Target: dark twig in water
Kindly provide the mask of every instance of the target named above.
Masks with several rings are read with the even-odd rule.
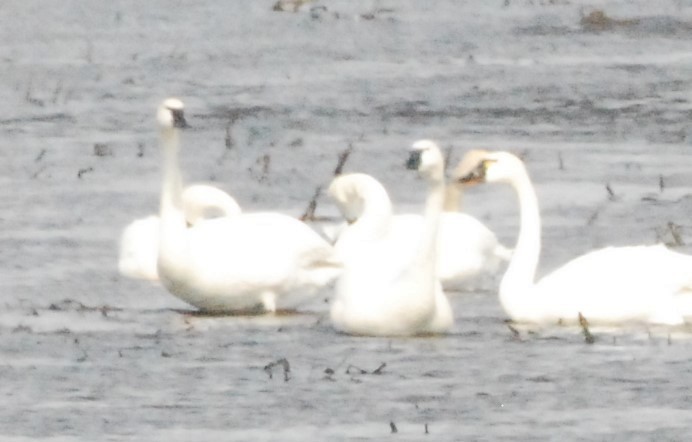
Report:
[[[591,333],[589,330],[589,325],[587,319],[583,316],[581,312],[578,313],[579,323],[582,328],[585,340],[585,342],[589,344],[593,344],[595,342],[595,338]]]
[[[664,180],[663,175],[659,175],[659,190],[661,193],[663,192],[665,188],[665,184]]]
[[[228,150],[232,149],[235,144],[235,143],[232,136],[231,130],[233,125],[233,121],[232,121],[227,124],[226,129],[225,137],[224,142],[225,140],[225,146]]]
[[[429,434],[428,423],[425,423],[424,426],[424,434]]]
[[[394,422],[392,421],[390,421],[389,426],[390,424],[390,429],[392,434],[397,433],[398,433],[398,430]]]
[[[52,100],[52,104],[56,104],[58,100],[58,98],[63,89],[62,80],[60,80],[56,86],[55,90],[54,91]]]
[[[685,245],[680,233],[681,226],[669,221],[667,225],[668,228],[673,238],[674,242],[674,246],[681,246]]]
[[[608,193],[608,196],[609,200],[613,201],[617,200],[617,197],[612,189],[610,185],[610,183],[606,183],[606,186],[605,186]]]
[[[587,221],[587,226],[589,226],[593,225],[598,218],[599,214],[599,209],[597,209],[589,218]]]
[[[507,323],[507,326],[510,331],[511,331],[512,335],[512,339],[516,341],[521,341],[521,336],[519,331],[509,323]]]
[[[445,172],[447,171],[450,165],[451,161],[451,157],[454,149],[453,146],[448,146],[445,151],[445,156],[444,160]]]
[[[77,362],[83,362],[87,360],[88,359],[88,355],[87,352],[82,349],[81,348],[82,353],[82,357],[81,355],[77,360]]]
[[[361,374],[365,374],[369,373],[365,370],[350,364],[349,364],[345,372],[347,374],[352,374],[353,371],[356,371],[356,373]]]
[[[269,154],[265,154],[256,159],[256,164],[260,165],[260,172],[261,174],[259,178],[259,182],[264,182],[268,179],[270,170],[271,161],[271,157]]]
[[[383,370],[387,365],[387,364],[383,362],[377,369],[373,370],[372,374],[378,375],[382,374]]]
[[[321,194],[322,190],[322,186],[317,186],[317,187],[305,211],[299,218],[302,221],[315,221],[315,212],[317,205],[317,200]]]
[[[338,159],[337,165],[334,171],[334,176],[342,175],[343,171],[343,168],[354,148],[351,142],[349,146],[343,151],[339,154]]]
[[[81,179],[84,174],[89,173],[94,171],[93,167],[89,167],[87,168],[83,168],[78,171],[77,175],[78,179]]]
[[[288,383],[290,370],[290,365],[286,358],[282,358],[265,366],[264,370],[268,375],[270,379],[273,379],[273,368],[277,366],[281,366],[283,370],[284,377],[284,381]]]
[[[42,149],[38,155],[36,156],[35,161],[35,162],[39,162],[42,160],[46,153],[47,152],[46,149]]]

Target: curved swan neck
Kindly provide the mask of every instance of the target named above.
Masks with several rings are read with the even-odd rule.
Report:
[[[520,214],[520,229],[516,245],[510,263],[501,283],[500,290],[500,295],[519,290],[527,289],[533,286],[540,253],[541,241],[541,225],[539,208],[536,194],[527,172],[522,164],[522,169],[511,179],[510,183],[516,191],[518,197]]]
[[[352,227],[361,235],[378,237],[386,234],[389,230],[393,213],[391,202],[385,189],[380,185],[367,185],[363,183],[359,192],[363,204],[363,208],[362,212]]]

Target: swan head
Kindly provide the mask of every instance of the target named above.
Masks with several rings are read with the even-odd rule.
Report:
[[[162,129],[184,128],[189,127],[184,116],[184,106],[182,101],[176,98],[168,98],[161,103],[157,111],[157,121]]]
[[[360,173],[352,173],[338,176],[332,180],[328,189],[328,194],[334,201],[347,222],[353,223],[362,215],[365,208],[365,199],[377,192],[382,186],[375,179],[368,175]]]
[[[440,181],[444,181],[444,157],[436,143],[430,140],[419,140],[412,145],[410,155],[406,164],[407,169],[418,170],[420,176],[428,180]]]
[[[513,154],[506,152],[492,152],[481,150],[472,150],[467,153],[455,169],[453,176],[454,181],[463,184],[468,185],[477,184],[485,182],[511,182],[516,178],[517,174],[524,170],[524,166],[521,160]]]

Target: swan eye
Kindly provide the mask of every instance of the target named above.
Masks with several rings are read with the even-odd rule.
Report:
[[[420,151],[413,151],[410,155],[406,164],[407,169],[413,170],[417,170],[420,166],[421,162],[421,156],[422,152]]]
[[[173,127],[180,128],[185,128],[189,127],[185,119],[183,110],[181,109],[172,109],[168,108],[171,113],[173,120]]]

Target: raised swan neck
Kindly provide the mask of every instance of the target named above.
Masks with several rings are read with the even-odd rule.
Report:
[[[535,190],[525,169],[523,164],[510,181],[510,183],[517,193],[520,213],[520,229],[516,245],[509,266],[500,284],[500,298],[507,298],[513,295],[523,295],[533,287],[540,254],[541,242],[541,226],[539,208]]]
[[[185,257],[184,243],[186,223],[182,206],[182,179],[178,162],[179,142],[179,130],[175,128],[163,128],[160,132],[160,140],[163,159],[163,169],[160,214],[161,225],[159,249],[159,264],[163,261],[169,265],[179,261]]]

